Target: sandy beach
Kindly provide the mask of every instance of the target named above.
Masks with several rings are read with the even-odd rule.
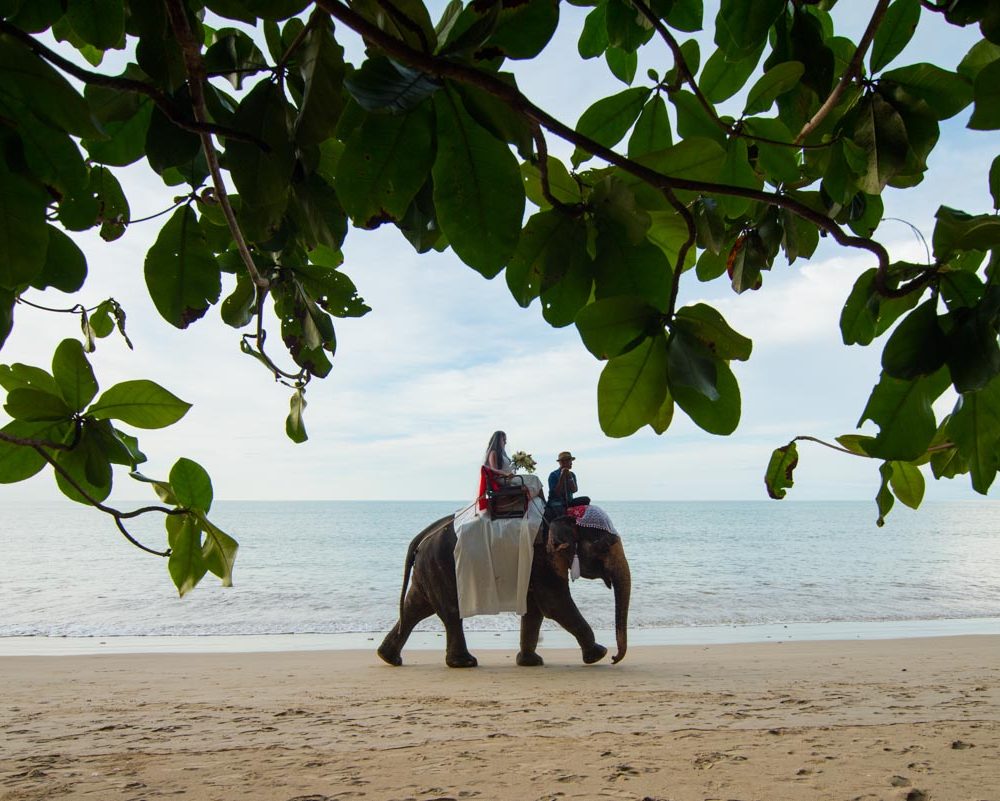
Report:
[[[404,651],[405,667],[392,669],[363,651],[0,657],[0,799],[232,799],[322,801],[329,799],[517,799],[650,799],[654,801],[876,799],[919,801],[1000,801],[1000,638],[993,635],[855,642],[814,642],[632,648],[623,664],[584,667],[575,651],[543,649],[545,668],[518,669],[509,650],[478,650],[479,669],[447,670],[440,651]]]

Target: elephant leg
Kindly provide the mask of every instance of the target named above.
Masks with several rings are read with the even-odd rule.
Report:
[[[415,626],[420,622],[433,614],[434,610],[429,600],[415,588],[411,588],[407,593],[402,612],[402,617],[397,623],[387,634],[377,650],[378,656],[384,661],[393,666],[402,666],[401,651]]]
[[[540,666],[544,664],[543,660],[537,653],[537,647],[543,615],[532,595],[528,595],[527,612],[521,617],[520,640],[520,650],[516,658],[516,664],[520,666]]]
[[[607,654],[607,648],[597,643],[592,629],[580,612],[571,598],[567,598],[565,602],[555,605],[545,613],[576,638],[582,652],[583,661],[587,664],[591,664],[601,660]]]
[[[468,650],[462,620],[459,614],[457,602],[446,604],[444,609],[438,612],[446,631],[446,666],[457,668],[475,667],[479,664],[477,660]]]

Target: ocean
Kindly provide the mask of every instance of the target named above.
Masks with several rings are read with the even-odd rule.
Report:
[[[5,501],[0,509],[0,653],[95,650],[129,642],[129,648],[241,648],[371,646],[395,622],[406,546],[425,525],[463,505],[458,502],[217,502],[210,518],[241,542],[232,588],[225,589],[210,575],[184,599],[177,598],[163,560],[131,547],[105,515],[73,504]],[[903,636],[927,633],[1000,632],[1000,529],[995,501],[927,503],[919,512],[895,508],[885,528],[876,528],[873,502],[759,502],[609,502],[602,504],[621,533],[634,578],[629,630],[631,642],[734,641],[803,637]],[[571,589],[580,609],[599,634],[613,630],[613,594],[599,581],[578,580]],[[470,643],[516,646],[517,616],[509,614],[467,619]],[[150,515],[134,523],[133,532],[151,547],[165,547],[162,517]],[[441,628],[436,617],[421,624],[411,644],[440,642]],[[548,642],[571,645],[553,631]]]

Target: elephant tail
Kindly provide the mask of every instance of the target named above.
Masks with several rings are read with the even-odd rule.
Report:
[[[399,620],[396,630],[401,632],[402,623],[404,618],[404,606],[410,578],[418,549],[425,539],[442,530],[453,521],[453,516],[449,516],[431,525],[415,537],[408,546],[404,567],[403,580],[399,605]]]

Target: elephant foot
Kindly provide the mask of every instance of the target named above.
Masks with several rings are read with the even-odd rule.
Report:
[[[519,666],[531,667],[544,665],[544,660],[537,653],[533,652],[528,653],[520,652],[516,656],[516,664]]]
[[[390,665],[398,667],[402,665],[402,660],[399,652],[383,643],[377,650],[378,656],[385,662]]]
[[[468,668],[477,667],[478,663],[477,659],[472,655],[467,653],[455,656],[446,656],[446,666],[453,668]]]
[[[583,660],[585,664],[592,664],[597,662],[604,658],[607,653],[607,648],[599,644],[595,643],[593,645],[583,648],[582,651]]]

